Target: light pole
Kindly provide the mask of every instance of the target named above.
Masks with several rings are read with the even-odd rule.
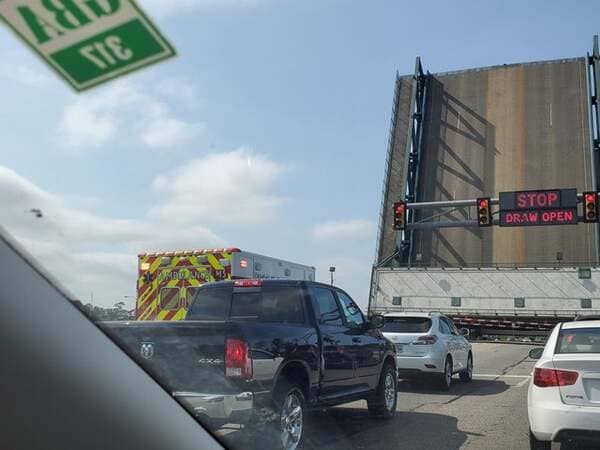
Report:
[[[334,283],[334,275],[336,268],[334,266],[330,266],[329,270],[331,278],[331,285],[335,284]]]

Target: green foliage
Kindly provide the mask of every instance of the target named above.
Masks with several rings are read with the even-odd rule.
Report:
[[[75,305],[94,321],[121,321],[134,320],[134,309],[130,310],[124,309],[125,303],[121,301],[114,304],[112,308],[105,308],[88,304],[83,304],[79,301],[74,301]]]

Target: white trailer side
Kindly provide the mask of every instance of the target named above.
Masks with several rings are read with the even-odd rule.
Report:
[[[499,316],[516,319],[526,317],[533,318],[538,317],[571,319],[578,315],[600,315],[600,268],[589,269],[589,278],[580,278],[580,269],[572,267],[562,268],[535,268],[503,269],[489,268],[437,269],[374,268],[369,305],[369,313],[382,313],[396,311],[437,311],[454,316],[490,317]]]
[[[280,259],[244,251],[232,253],[232,263],[231,272],[233,278],[246,278],[279,279],[304,280],[313,281],[315,278],[315,267],[300,264]]]

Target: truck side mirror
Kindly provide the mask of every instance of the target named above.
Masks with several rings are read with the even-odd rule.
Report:
[[[383,328],[384,324],[384,317],[381,315],[377,314],[370,317],[370,322],[371,328],[378,329],[379,329]]]
[[[470,334],[470,330],[467,328],[462,328],[459,330],[461,335],[466,338],[468,338]]]

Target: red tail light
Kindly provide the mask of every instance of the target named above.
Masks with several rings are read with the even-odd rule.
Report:
[[[575,384],[578,378],[578,372],[560,370],[541,368],[535,368],[533,380],[534,385],[541,387],[548,387],[567,386]]]
[[[411,343],[414,345],[432,345],[436,343],[438,339],[437,336],[433,335],[424,335],[426,336],[421,336]]]
[[[248,379],[252,377],[252,361],[248,344],[244,341],[233,339],[226,339],[225,358],[225,374],[227,377]]]
[[[244,279],[240,280],[235,280],[234,283],[234,287],[258,287],[262,286],[262,280],[260,279]]]

